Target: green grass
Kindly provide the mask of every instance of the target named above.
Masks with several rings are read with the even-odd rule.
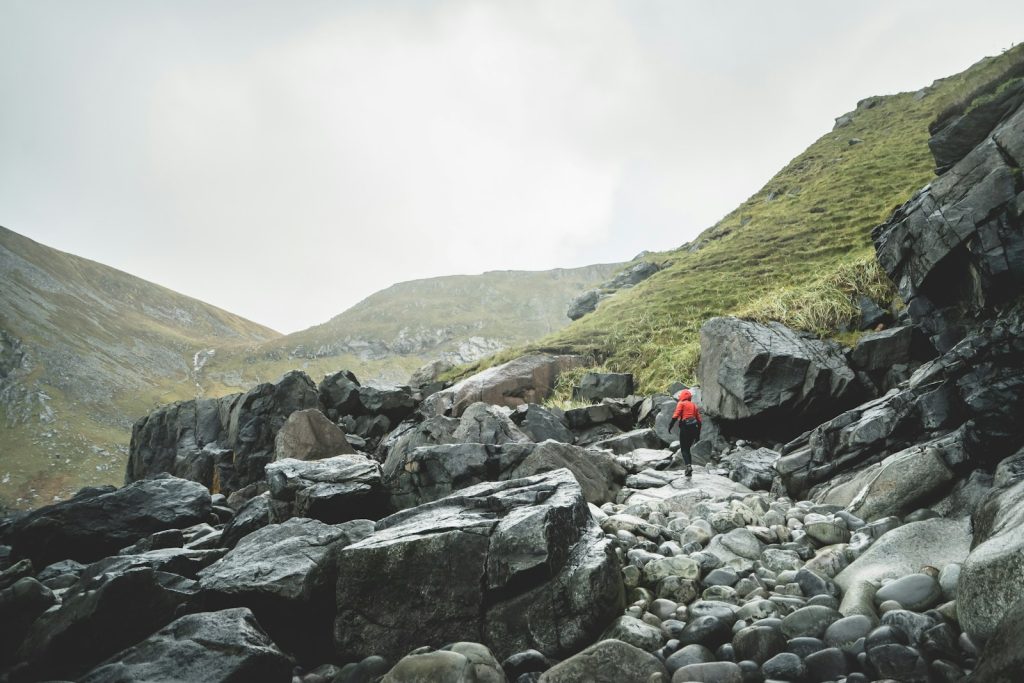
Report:
[[[739,315],[760,320],[777,319],[799,328],[835,337],[857,314],[853,296],[863,293],[884,303],[893,300],[892,287],[874,264],[870,230],[933,178],[933,161],[927,146],[929,125],[941,111],[963,110],[987,88],[995,87],[1024,63],[1024,46],[1018,46],[999,57],[983,60],[961,74],[937,82],[927,97],[917,99],[909,92],[881,98],[876,106],[857,111],[851,124],[823,136],[781,170],[762,189],[687,246],[651,257],[667,262],[667,267],[636,287],[620,292],[600,304],[595,312],[540,341],[455,370],[449,375],[453,380],[526,352],[580,353],[611,370],[635,374],[640,392],[663,391],[672,381],[694,382],[699,352],[699,329],[708,318],[720,315]],[[852,137],[864,142],[850,146]]]

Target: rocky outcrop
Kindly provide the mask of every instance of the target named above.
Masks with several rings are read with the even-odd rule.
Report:
[[[410,642],[437,646],[454,641],[471,640],[485,644],[500,658],[530,648],[559,657],[588,645],[622,607],[622,586],[618,578],[618,563],[611,548],[595,526],[578,484],[567,469],[545,475],[472,487],[454,495],[380,520],[372,536],[343,548],[338,555],[337,614],[334,630],[336,653],[348,659],[377,654],[393,659],[406,653]]]
[[[931,126],[928,144],[936,163],[936,174],[940,175],[949,170],[989,136],[995,127],[1024,104],[1024,78],[1020,77],[1006,81],[995,91],[977,98],[977,102],[962,114],[948,118]],[[1018,69],[1020,76],[1024,76],[1024,69]]]
[[[906,384],[879,399],[865,403],[821,425],[786,445],[777,466],[789,491],[798,496],[827,481],[832,488],[844,483],[837,475],[876,464],[893,453],[931,442],[941,454],[946,465],[957,473],[976,466],[991,467],[1024,442],[1024,427],[1016,417],[1024,399],[1024,341],[1024,313],[1018,308],[979,326],[973,333],[940,357],[919,367]]]
[[[566,355],[557,356],[541,355],[530,355],[521,357],[501,365],[490,368],[457,383],[451,387],[435,393],[423,401],[422,410],[427,415],[444,415],[459,417],[473,403],[481,402],[514,408],[520,405],[539,402],[549,396],[560,373],[583,363],[582,357]]]
[[[211,489],[218,488],[218,468],[230,465],[233,454],[218,445],[225,440],[232,406],[242,394],[234,394],[217,399],[199,399],[179,402],[159,407],[133,425],[125,478],[125,484],[161,473],[168,473],[178,477],[196,481]]]
[[[955,165],[906,203],[872,233],[880,265],[896,284],[913,321],[922,328],[941,352],[952,348],[982,318],[1017,296],[1024,281],[1024,230],[1021,207],[1024,201],[1021,165],[1024,161],[1024,105],[1018,104],[1011,112],[969,113],[962,126],[971,126],[970,118],[995,118],[995,128],[969,135],[955,135],[956,121],[946,126],[959,145],[939,141],[941,156],[936,159],[941,168],[961,153],[963,146],[972,148]],[[1012,98],[1004,103],[1009,108]]]
[[[538,404],[532,403],[518,406],[510,416],[513,422],[533,441],[539,443],[546,440],[552,440],[564,443],[572,443],[574,439],[573,433],[569,431],[563,412],[559,410],[552,410]]]
[[[658,265],[648,261],[640,261],[624,269],[609,281],[603,284],[599,288],[587,290],[573,298],[569,305],[566,315],[571,320],[576,320],[595,310],[599,302],[611,296],[617,291],[630,288],[649,278],[661,269]]]
[[[201,484],[164,475],[162,478],[139,481],[122,488],[106,487],[82,489],[73,499],[35,510],[16,521],[10,532],[14,555],[31,559],[39,568],[63,559],[91,562],[110,555],[148,535],[161,530],[186,527],[207,520],[211,511],[210,494]]]
[[[701,355],[697,371],[702,389],[701,406],[724,429],[730,429],[738,433],[756,431],[762,434],[793,435],[852,406],[861,395],[861,388],[838,345],[795,332],[778,323],[764,325],[735,318],[722,317],[709,320],[701,329]]]
[[[212,683],[226,683],[245,680],[255,683],[273,683],[290,678],[293,663],[266,634],[246,607],[215,612],[207,612],[183,616],[138,644],[119,653],[78,680],[90,683],[140,683],[159,680],[201,681]]]

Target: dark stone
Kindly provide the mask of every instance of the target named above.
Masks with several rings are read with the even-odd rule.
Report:
[[[708,615],[694,617],[688,622],[679,639],[683,645],[696,644],[704,645],[710,649],[715,649],[732,639],[731,622],[715,616]]]
[[[246,502],[238,511],[233,519],[225,527],[221,536],[221,546],[232,549],[242,538],[255,531],[266,526],[270,523],[270,501],[269,494],[264,494],[255,497]]]
[[[214,611],[183,616],[139,643],[119,653],[78,680],[84,683],[141,683],[160,680],[199,681],[206,683],[228,683],[234,681],[250,681],[254,683],[276,683],[290,679],[293,663],[269,638],[247,608]]]
[[[26,664],[19,674],[25,680],[74,679],[105,659],[138,641],[140,635],[154,632],[168,623],[195,600],[197,587],[195,582],[173,575],[142,567],[115,574],[103,574],[93,581],[80,583],[77,589],[65,595],[60,608],[46,612],[33,622],[17,655]]]
[[[526,404],[517,408],[511,415],[512,421],[535,442],[539,443],[549,439],[563,443],[572,444],[574,438],[563,419],[550,410],[538,404]]]
[[[627,454],[640,449],[658,449],[662,448],[663,443],[654,430],[649,428],[643,428],[620,434],[611,437],[594,443],[592,447],[598,449],[609,450],[613,453],[620,455]]]
[[[756,449],[738,449],[721,458],[721,465],[729,470],[729,478],[742,484],[753,490],[771,491],[774,479],[778,474],[774,467],[780,456],[779,452],[766,448]]]
[[[786,638],[777,629],[755,625],[740,630],[733,638],[732,643],[737,659],[742,660],[751,660],[762,664],[776,655],[785,651],[787,644]]]
[[[577,320],[587,314],[595,310],[602,297],[600,290],[592,289],[584,292],[572,299],[566,314],[570,320]]]
[[[838,611],[824,606],[812,605],[797,610],[782,619],[782,631],[788,638],[807,637],[822,638],[830,625],[843,617]]]
[[[392,659],[405,654],[411,641],[436,647],[459,639],[481,642],[501,658],[531,648],[553,657],[563,657],[590,642],[623,610],[621,571],[611,545],[594,522],[578,483],[566,468],[544,475],[495,483],[484,483],[462,490],[446,498],[397,513],[378,522],[374,535],[339,550],[336,598],[335,645],[338,656],[352,658],[374,653]]]
[[[359,396],[360,384],[355,375],[349,371],[344,370],[325,377],[320,383],[318,389],[320,405],[323,412],[331,419],[336,421],[341,417],[347,415],[357,415],[361,407]]]
[[[849,669],[845,655],[840,649],[832,647],[810,654],[804,659],[804,663],[807,668],[808,676],[811,680],[820,681],[831,681],[840,678],[846,674]]]
[[[209,492],[198,483],[164,475],[159,478],[137,481],[118,490],[112,487],[84,488],[69,500],[35,510],[17,521],[11,532],[13,550],[18,556],[30,558],[36,566],[44,566],[63,559],[91,562],[116,553],[120,549],[161,530],[186,527],[208,519],[211,509]]]
[[[335,556],[338,550],[372,534],[373,524],[370,520],[358,520],[331,526],[316,520],[296,518],[257,530],[245,537],[221,560],[202,570],[199,574],[202,590],[210,605],[219,609],[244,606],[251,608],[273,639],[303,661],[322,662],[329,657],[331,624],[334,618],[334,603],[331,598],[335,580]]]
[[[936,621],[929,616],[905,610],[892,610],[881,616],[881,624],[885,626],[891,626],[894,630],[899,631],[910,645],[918,646],[924,633],[929,629],[936,625]]]
[[[824,642],[818,638],[808,637],[796,637],[787,641],[787,651],[796,654],[802,659],[811,654],[823,650],[826,646]]]
[[[660,270],[659,265],[646,261],[640,261],[617,274],[607,285],[611,289],[620,289],[632,287],[647,279]]]
[[[362,414],[378,415],[387,417],[390,422],[396,424],[410,417],[418,406],[418,402],[414,398],[410,387],[399,387],[379,388],[363,386],[358,389],[358,395]]]
[[[104,574],[121,574],[140,567],[146,567],[158,572],[174,574],[194,580],[199,571],[220,559],[227,551],[222,548],[207,550],[200,550],[180,548],[164,548],[136,554],[121,554],[105,558],[87,566],[80,573],[79,580],[87,583],[100,582]]]
[[[927,664],[917,651],[910,647],[898,644],[886,644],[877,646],[867,651],[867,659],[882,678],[911,682],[928,680],[928,669]]]
[[[418,423],[410,421],[403,422],[380,443],[377,449],[378,459],[383,463],[382,476],[389,478],[394,475],[394,468],[416,448],[424,446],[455,443],[454,434],[460,424],[458,419],[440,416],[435,416]]]
[[[573,399],[583,401],[598,402],[606,398],[624,398],[634,393],[634,382],[633,375],[628,373],[587,373],[580,379],[580,384],[573,389]]]
[[[806,668],[800,656],[792,652],[784,652],[776,655],[765,662],[761,667],[764,674],[767,678],[788,681],[799,681],[803,679],[806,674]]]
[[[36,619],[58,601],[51,590],[32,577],[26,577],[17,581],[12,585],[0,591],[0,672],[4,669],[5,665],[12,662],[14,654],[21,643],[28,628]]]
[[[680,668],[693,664],[702,663],[706,663],[715,661],[715,654],[708,648],[699,644],[691,644],[682,647],[668,657],[665,661],[665,665],[670,675]]]
[[[507,677],[511,680],[517,679],[520,675],[533,672],[543,672],[552,667],[552,662],[540,652],[531,649],[522,652],[516,653],[510,656],[502,662],[502,667]]]
[[[861,330],[868,330],[873,329],[879,325],[889,325],[892,321],[892,315],[868,297],[861,295],[858,300],[860,311],[860,319],[858,327]]]
[[[909,326],[899,326],[876,332],[867,333],[858,340],[857,344],[850,353],[850,363],[854,369],[872,373],[884,372],[893,366],[910,362],[913,336],[913,328]]]
[[[24,559],[15,563],[8,568],[0,572],[0,590],[4,589],[12,585],[19,580],[25,577],[31,576],[34,572],[33,562],[28,559]]]

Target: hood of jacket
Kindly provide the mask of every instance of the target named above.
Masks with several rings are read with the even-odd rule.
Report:
[[[692,400],[692,393],[689,389],[685,389],[680,392],[679,397],[679,401]]]

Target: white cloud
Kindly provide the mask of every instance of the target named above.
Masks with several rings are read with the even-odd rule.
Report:
[[[967,17],[920,0],[839,8],[815,2],[727,4],[589,0],[582,2],[301,3],[36,4],[0,7],[0,85],[9,95],[0,122],[0,223],[55,246],[114,265],[288,332],[322,321],[376,290],[415,277],[508,268],[544,268],[627,259],[643,249],[668,249],[689,240],[744,199],[865,95],[917,87],[966,66],[1022,27],[979,8]]]

